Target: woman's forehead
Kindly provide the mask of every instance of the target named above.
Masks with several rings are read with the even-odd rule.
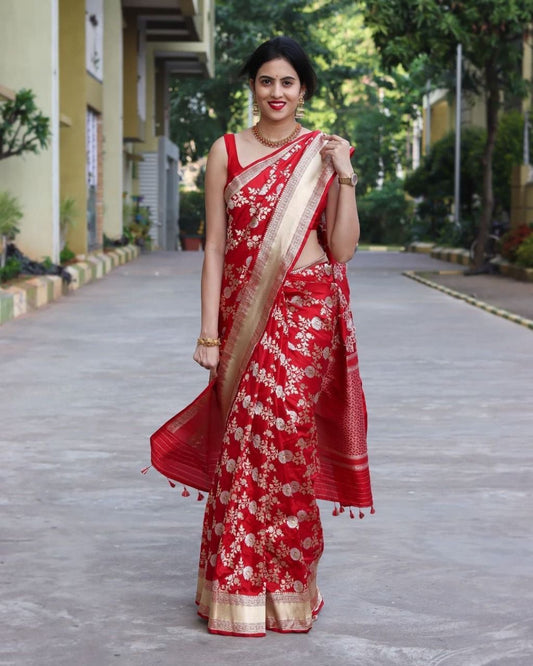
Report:
[[[264,63],[259,69],[256,76],[267,76],[280,79],[290,77],[299,80],[298,74],[292,66],[286,59],[279,57]]]

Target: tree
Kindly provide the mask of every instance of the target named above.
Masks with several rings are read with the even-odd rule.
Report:
[[[483,263],[484,248],[490,229],[494,206],[494,196],[492,183],[493,157],[501,98],[520,97],[525,94],[525,85],[520,71],[524,38],[528,35],[527,27],[533,19],[533,0],[479,0],[475,3],[457,0],[367,0],[365,15],[385,67],[391,68],[401,64],[409,69],[421,54],[427,54],[434,65],[444,71],[454,69],[457,43],[461,43],[464,55],[469,64],[468,72],[471,85],[476,92],[485,94],[487,135],[483,153],[483,176],[482,203],[474,268],[479,270]]]
[[[297,40],[311,57],[317,70],[320,88],[315,99],[306,108],[305,124],[348,136],[353,128],[353,113],[348,102],[363,95],[364,81],[375,71],[376,57],[369,31],[363,27],[361,9],[351,0],[317,0],[311,4],[306,0],[280,0],[274,3],[249,3],[245,0],[218,0],[216,7],[216,33],[215,37],[216,67],[215,78],[203,81],[177,79],[172,83],[171,98],[171,139],[179,145],[183,161],[194,160],[204,155],[215,138],[228,131],[237,131],[246,126],[248,98],[245,80],[239,76],[243,61],[260,43],[275,35],[286,34]]]
[[[363,194],[395,178],[406,169],[410,159],[407,140],[412,120],[417,114],[427,77],[432,75],[431,64],[421,58],[417,71],[411,70],[408,75],[401,67],[384,74],[369,28],[364,25],[361,4],[346,0],[320,0],[310,3],[305,0],[280,0],[267,6],[259,3],[250,5],[242,0],[219,0],[217,4],[216,42],[216,69],[214,79],[199,80],[174,79],[171,95],[171,139],[179,145],[182,162],[193,161],[205,155],[213,141],[224,132],[242,130],[248,124],[247,111],[248,103],[247,82],[238,75],[244,59],[261,42],[276,34],[287,34],[298,40],[309,54],[317,72],[319,88],[315,97],[306,106],[304,125],[311,129],[317,128],[349,138],[355,146],[354,165],[359,175],[358,193]]]
[[[28,152],[38,153],[40,149],[46,149],[50,136],[50,120],[40,112],[35,103],[35,95],[31,90],[21,89],[16,95],[14,100],[3,102],[0,108],[0,160],[19,155]]]

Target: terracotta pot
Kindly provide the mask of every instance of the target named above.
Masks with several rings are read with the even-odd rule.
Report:
[[[198,251],[202,249],[202,239],[199,237],[193,237],[183,236],[182,239],[182,246],[183,250],[190,251]]]

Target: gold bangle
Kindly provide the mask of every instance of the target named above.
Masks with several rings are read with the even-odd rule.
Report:
[[[219,338],[199,337],[197,340],[197,344],[201,346],[210,347],[220,346],[221,342]]]

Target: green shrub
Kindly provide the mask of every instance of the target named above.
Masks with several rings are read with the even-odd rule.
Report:
[[[124,228],[124,231],[126,238],[131,238],[136,244],[145,249],[151,249],[152,241],[150,234],[151,224],[152,224],[151,220],[149,207],[145,206],[138,206],[135,210],[133,221],[128,226]]]
[[[9,240],[13,240],[20,230],[18,226],[18,222],[22,217],[22,210],[17,198],[6,191],[2,191],[0,194],[0,236],[6,236]]]
[[[68,246],[69,245],[65,245],[63,249],[61,250],[60,255],[60,264],[65,264],[75,259],[76,255]]]
[[[533,227],[524,224],[510,230],[503,235],[500,240],[500,250],[503,257],[511,262],[515,262],[517,258],[517,253],[519,248],[522,244],[533,232]]]
[[[11,257],[7,259],[4,267],[0,268],[0,282],[3,283],[15,278],[20,274],[21,270],[21,263],[17,258]]]
[[[403,244],[407,238],[411,220],[412,205],[406,198],[403,188],[403,182],[399,180],[391,180],[384,183],[381,189],[372,190],[357,201],[361,227],[361,238],[363,243],[382,244]]]
[[[455,136],[453,131],[433,144],[430,151],[423,159],[419,168],[409,174],[405,180],[405,189],[413,197],[423,197],[416,210],[417,222],[413,228],[413,240],[429,240],[445,245],[460,245],[468,248],[477,233],[477,226],[482,190],[482,163],[486,131],[476,127],[463,127],[461,135],[461,159],[460,182],[461,205],[459,226],[450,221],[453,203],[455,162],[454,156]],[[493,187],[495,203],[495,216],[500,215],[496,211],[510,213],[511,174],[513,166],[522,162],[523,118],[519,112],[512,111],[502,114],[499,124],[493,159]],[[533,133],[530,133],[530,148],[533,149]]]
[[[181,190],[179,204],[179,225],[180,233],[187,236],[198,236],[203,237],[205,233],[205,213],[204,192],[201,190]]]
[[[517,250],[516,255],[516,264],[521,267],[528,268],[533,268],[533,232],[521,243]]]

